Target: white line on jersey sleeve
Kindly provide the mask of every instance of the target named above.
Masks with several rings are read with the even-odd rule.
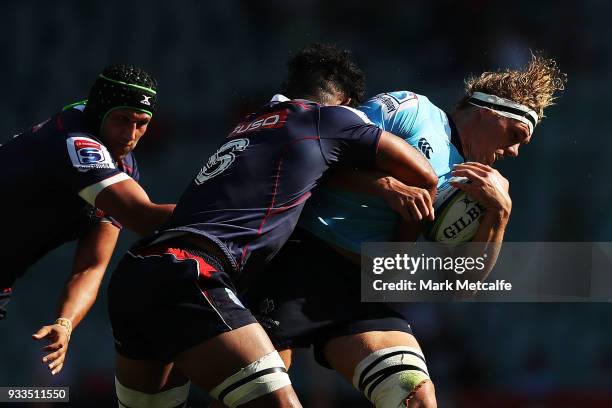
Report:
[[[338,107],[346,109],[352,112],[357,115],[360,119],[362,119],[365,124],[373,124],[373,122],[369,119],[365,113],[361,111],[351,107],[343,105],[338,105]]]
[[[95,200],[97,196],[102,190],[111,185],[131,178],[126,173],[118,173],[118,174],[86,187],[79,192],[78,195],[90,204],[95,206]]]

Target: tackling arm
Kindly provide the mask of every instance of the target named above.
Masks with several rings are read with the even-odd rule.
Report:
[[[127,179],[104,188],[95,199],[95,206],[119,221],[123,225],[132,230],[142,235],[146,235],[152,232],[168,220],[174,209],[175,204],[156,204],[150,201],[149,197],[139,184],[131,179]]]
[[[104,274],[113,253],[120,231],[117,227],[110,223],[100,222],[79,240],[74,261],[73,272],[64,289],[58,309],[58,316],[71,319],[74,328],[80,323],[95,301]]]
[[[390,133],[383,131],[381,135],[376,156],[375,167],[379,170],[389,174],[402,183],[406,185],[422,188],[428,191],[433,202],[435,196],[438,178],[430,164],[424,156],[402,139]]]
[[[376,170],[337,169],[327,180],[327,185],[342,190],[362,193],[382,197],[386,202],[388,206],[402,216],[398,233],[399,239],[403,241],[415,241],[422,229],[421,221],[425,219],[434,220],[433,200],[435,196],[438,178],[430,164],[424,156],[402,139],[390,133],[383,131],[378,146],[375,163]],[[358,256],[336,247],[335,249],[354,262],[359,262]]]
[[[419,187],[409,186],[389,175],[378,171],[371,170],[349,169],[339,169],[332,174],[327,180],[325,185],[335,189],[366,194],[383,198],[388,206],[400,215],[404,220],[412,225],[418,225],[418,221],[425,219],[433,219],[433,210],[431,194],[428,190]]]
[[[389,207],[398,213],[408,222],[415,225],[422,219],[434,219],[433,204],[438,179],[429,162],[416,150],[402,139],[387,132],[383,131],[379,143],[376,156],[375,166],[377,170],[338,169],[328,178],[327,185],[342,190],[369,194],[384,198]]]

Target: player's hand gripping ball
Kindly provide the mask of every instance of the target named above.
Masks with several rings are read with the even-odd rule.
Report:
[[[451,182],[469,183],[468,179],[464,177],[452,177],[440,186],[437,191],[434,207],[436,216],[434,221],[428,224],[425,229],[424,234],[425,238],[430,241],[448,243],[446,244],[457,245],[472,240],[478,229],[480,219],[486,209],[466,193],[451,185]]]

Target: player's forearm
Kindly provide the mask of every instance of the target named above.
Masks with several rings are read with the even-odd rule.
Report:
[[[428,191],[420,187],[408,186],[393,177],[377,171],[359,170],[342,170],[327,181],[326,186],[346,191],[356,192],[383,198],[389,207],[400,215],[403,221],[409,221],[409,223],[401,224],[397,234],[399,241],[414,241],[421,231],[422,227],[418,221],[425,219],[433,220],[433,214],[432,199],[435,195],[435,187],[429,186]]]
[[[125,227],[143,236],[149,235],[169,220],[175,207],[175,204],[155,204],[150,202],[145,204],[141,203],[134,203],[118,210],[108,212],[121,223]]]
[[[140,216],[129,219],[126,226],[141,235],[145,236],[153,232],[168,221],[174,210],[176,204],[155,204],[151,203],[148,210],[144,213],[138,214]],[[134,210],[136,214],[139,210]]]
[[[108,186],[101,191],[95,198],[95,206],[119,221],[124,226],[142,235],[147,235],[159,228],[161,225],[168,221],[175,207],[175,204],[156,204],[151,201],[146,193],[134,180],[128,179]]]
[[[502,243],[505,234],[505,230],[509,220],[510,212],[505,210],[487,210],[482,217],[478,230],[472,241],[474,242],[489,243]]]
[[[110,260],[119,235],[119,229],[110,223],[100,222],[85,233],[79,240],[74,259],[73,272],[67,281],[59,301],[58,316],[71,319],[73,328],[77,326],[87,313],[95,301],[105,272]]]
[[[382,197],[388,192],[391,187],[393,178],[385,173],[369,170],[345,169],[338,169],[329,176],[325,182],[325,186],[341,190],[366,194],[376,196]]]
[[[502,246],[506,228],[510,215],[509,211],[501,210],[497,211],[493,210],[488,210],[482,217],[477,233],[472,242],[466,248],[463,255],[471,257],[485,257],[484,268],[481,270],[474,269],[463,276],[473,282],[486,280],[495,265]],[[465,298],[474,296],[476,292],[466,291],[458,294],[459,297]]]
[[[438,180],[437,175],[426,158],[419,152],[402,139],[387,132],[382,133],[377,152],[375,165],[378,170],[387,173],[406,185],[422,188],[429,191],[432,199],[434,199]]]
[[[103,267],[93,268],[73,274],[65,286],[59,301],[58,310],[58,317],[69,318],[72,322],[73,328],[77,326],[84,318],[94,304],[97,297],[104,272],[105,266]]]

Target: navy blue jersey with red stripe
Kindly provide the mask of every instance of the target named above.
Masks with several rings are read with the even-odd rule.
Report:
[[[27,130],[0,146],[0,188],[2,192],[1,206],[3,243],[0,247],[0,287],[8,287],[30,266],[51,250],[82,235],[91,226],[102,221],[115,222],[78,195],[81,190],[123,172],[138,181],[139,173],[134,156],[130,153],[124,158],[123,163],[115,163],[103,143],[88,131],[81,105],[56,114],[46,121]]]
[[[374,161],[381,130],[372,124],[361,112],[342,106],[324,106],[305,100],[289,100],[278,94],[272,101],[247,117],[235,127],[195,177],[182,196],[165,231],[183,231],[205,236],[214,242],[225,252],[236,271],[258,270],[275,255],[293,231],[305,202],[323,175],[330,167],[341,164],[357,167],[371,165]],[[241,273],[241,278],[249,274]]]

